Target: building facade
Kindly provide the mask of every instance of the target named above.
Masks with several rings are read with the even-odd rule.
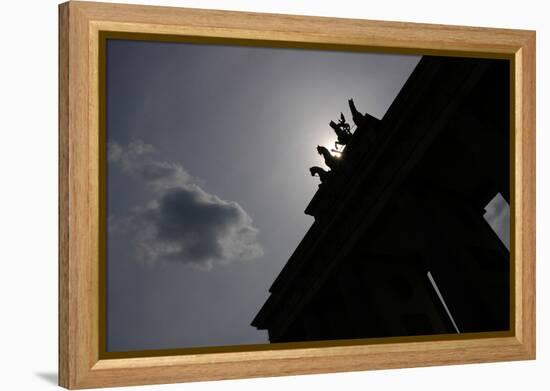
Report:
[[[254,327],[268,331],[270,342],[287,342],[510,330],[510,252],[484,218],[485,206],[499,193],[510,205],[510,82],[509,63],[505,60],[477,59],[424,56],[382,119],[358,112],[352,100],[350,108],[356,128],[352,135],[344,118],[332,128],[342,132],[343,150],[339,157],[326,156],[325,160],[331,169],[311,171],[320,175],[322,183],[304,212],[316,219],[270,288],[270,296],[251,323]]]

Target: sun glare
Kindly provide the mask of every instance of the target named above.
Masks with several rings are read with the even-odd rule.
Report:
[[[336,148],[335,143],[336,139],[334,138],[326,138],[323,143],[319,144],[319,145],[323,146],[335,157],[339,158],[341,154],[337,152],[335,152]]]

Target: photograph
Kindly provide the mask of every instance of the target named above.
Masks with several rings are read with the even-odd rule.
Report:
[[[511,119],[511,60],[500,56],[433,55],[413,52],[324,48],[224,40],[184,40],[150,34],[104,32],[100,39],[100,105],[103,109],[100,143],[105,161],[100,177],[106,198],[100,216],[104,246],[100,279],[103,349],[107,358],[111,354],[185,353],[185,349],[231,347],[236,349],[315,346],[319,343],[392,341],[469,336],[512,335],[515,322],[512,295],[514,286],[511,250],[514,219],[513,165],[514,153]]]
[[[71,389],[252,378],[528,360],[536,358],[536,201],[535,66],[536,32],[532,30],[368,19],[331,13],[320,16],[72,1],[59,5],[59,186],[58,385]]]

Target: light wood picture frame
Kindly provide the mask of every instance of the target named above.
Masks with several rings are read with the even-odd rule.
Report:
[[[519,30],[252,13],[70,1],[59,6],[59,385],[71,389],[321,373],[426,366],[535,359],[535,32]],[[105,219],[101,217],[105,207],[104,171],[107,159],[104,135],[105,103],[101,98],[105,80],[100,65],[104,55],[105,32],[122,36],[136,34],[156,40],[204,43],[230,43],[302,48],[505,59],[510,61],[510,104],[511,178],[510,287],[511,331],[503,332],[412,338],[376,338],[361,342],[354,340],[283,344],[279,346],[223,347],[216,349],[191,349],[173,352],[159,351],[149,354],[106,354],[105,349],[105,289],[104,285]]]

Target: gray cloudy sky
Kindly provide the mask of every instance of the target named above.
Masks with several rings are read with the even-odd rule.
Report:
[[[309,176],[308,167],[323,163],[314,147],[333,143],[334,136],[327,123],[343,112],[348,114],[347,99],[353,97],[359,109],[381,118],[418,61],[419,57],[369,54],[110,40],[107,46],[108,225],[107,332],[108,351],[116,351],[261,343],[267,342],[267,334],[250,326],[251,321],[267,297],[269,287],[311,224],[312,218],[302,213],[318,187],[318,179]]]

